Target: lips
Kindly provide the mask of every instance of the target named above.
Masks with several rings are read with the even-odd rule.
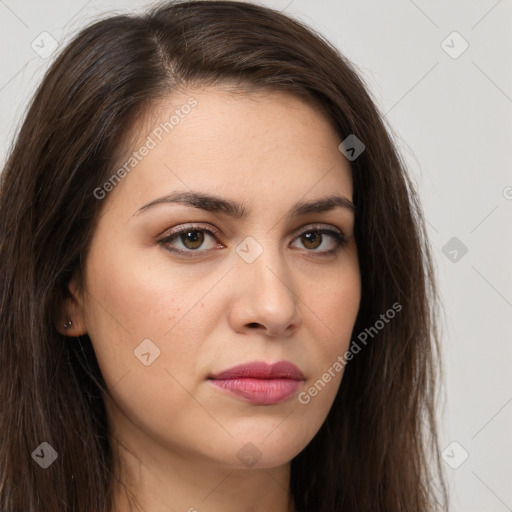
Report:
[[[268,364],[264,362],[255,362],[239,365],[210,376],[208,381],[217,388],[221,390],[237,396],[245,400],[258,405],[272,405],[283,402],[294,394],[303,384],[304,376],[301,370],[291,362],[281,361],[273,364]]]

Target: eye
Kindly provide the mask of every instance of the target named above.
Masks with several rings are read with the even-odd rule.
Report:
[[[216,239],[216,235],[219,231],[203,225],[189,225],[174,230],[167,236],[159,241],[168,251],[186,256],[195,256],[199,253],[205,252],[216,247],[224,247]],[[301,232],[296,238],[308,252],[318,253],[320,255],[328,255],[336,252],[348,243],[348,239],[343,232],[323,227],[312,226],[306,230]],[[205,242],[211,239],[209,244]]]
[[[218,231],[201,225],[190,225],[174,231],[164,238],[159,241],[169,251],[187,255],[187,256],[194,252],[202,252],[220,245],[218,243],[210,242],[209,247],[203,248],[203,251],[198,251],[205,243],[208,238],[215,240],[215,236]],[[181,248],[180,245],[176,246],[177,244],[181,244]]]
[[[310,252],[317,252],[323,254],[332,254],[347,244],[348,240],[343,232],[322,227],[311,227],[307,230],[302,232],[297,238],[306,249]]]

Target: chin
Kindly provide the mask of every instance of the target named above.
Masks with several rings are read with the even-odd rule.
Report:
[[[249,434],[240,435],[236,436],[232,443],[235,454],[234,464],[237,469],[265,469],[277,467],[287,464],[306,447],[307,443],[304,439],[299,436],[299,430],[292,432],[288,429],[284,429],[278,435],[275,430],[267,429],[263,432],[253,431]]]

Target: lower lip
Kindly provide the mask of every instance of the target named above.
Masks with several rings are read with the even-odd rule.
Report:
[[[273,405],[284,401],[294,394],[301,386],[303,382],[298,380],[283,378],[269,379],[247,378],[241,378],[237,379],[215,379],[209,380],[213,385],[258,405]]]

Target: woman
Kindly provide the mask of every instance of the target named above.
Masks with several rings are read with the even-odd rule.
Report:
[[[274,10],[241,2],[191,1],[165,4],[144,15],[110,17],[85,28],[58,56],[38,89],[1,176],[0,206],[2,282],[0,309],[1,391],[1,510],[146,511],[432,511],[445,506],[446,494],[438,454],[434,404],[437,367],[436,289],[420,206],[404,166],[363,82],[344,57],[312,30]]]

